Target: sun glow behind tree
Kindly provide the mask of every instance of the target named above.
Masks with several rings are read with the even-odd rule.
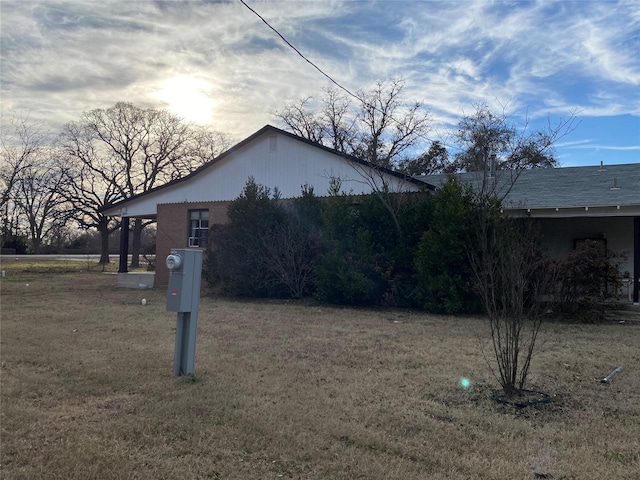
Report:
[[[214,99],[207,93],[208,89],[208,84],[204,80],[191,76],[184,75],[177,76],[160,83],[156,97],[167,104],[167,109],[172,113],[187,121],[204,125],[212,123],[212,114],[215,103]]]

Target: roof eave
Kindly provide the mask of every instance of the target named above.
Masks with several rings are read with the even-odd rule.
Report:
[[[632,205],[592,205],[564,207],[536,207],[528,208],[524,207],[514,208],[503,208],[502,211],[511,216],[525,216],[537,218],[548,218],[587,217],[613,217],[640,216],[640,204]]]
[[[126,211],[126,205],[131,202],[140,198],[157,192],[163,189],[171,187],[188,180],[203,171],[215,165],[225,158],[243,147],[268,131],[281,134],[329,152],[344,158],[345,160],[369,167],[372,167],[386,174],[396,177],[413,184],[432,191],[436,191],[436,186],[426,182],[383,167],[379,167],[356,157],[346,154],[312,141],[280,129],[271,125],[265,125],[264,127],[227,150],[214,159],[201,166],[189,174],[185,176],[129,198],[123,200],[107,207],[103,207],[99,209],[100,213],[109,216],[122,216],[122,210]]]

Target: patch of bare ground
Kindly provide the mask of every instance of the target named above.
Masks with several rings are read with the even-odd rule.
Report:
[[[625,324],[580,325],[544,324],[540,346],[532,367],[530,387],[551,394],[550,404],[520,409],[494,402],[491,394],[498,386],[483,357],[490,357],[489,331],[484,319],[435,316],[410,311],[339,308],[310,303],[239,301],[205,298],[201,299],[195,377],[172,376],[176,315],[165,311],[164,291],[118,290],[113,276],[86,272],[24,274],[12,269],[1,282],[1,477],[9,479],[177,479],[536,479],[637,479],[640,465],[640,326]],[[625,367],[609,384],[596,382],[618,366]],[[460,385],[462,377],[470,380],[468,389]]]

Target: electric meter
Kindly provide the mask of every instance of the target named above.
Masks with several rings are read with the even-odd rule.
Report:
[[[166,259],[166,265],[169,270],[172,271],[178,270],[181,266],[182,260],[180,256],[176,254],[170,254]]]

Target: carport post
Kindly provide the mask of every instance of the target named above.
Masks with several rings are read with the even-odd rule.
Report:
[[[633,299],[633,305],[639,305],[640,303],[639,299],[640,281],[640,216],[636,216],[634,219],[634,265],[633,282],[634,286]]]
[[[128,267],[127,263],[128,257],[129,231],[129,217],[124,217],[124,215],[121,219],[121,230],[119,255],[119,266],[118,273],[128,273]]]

